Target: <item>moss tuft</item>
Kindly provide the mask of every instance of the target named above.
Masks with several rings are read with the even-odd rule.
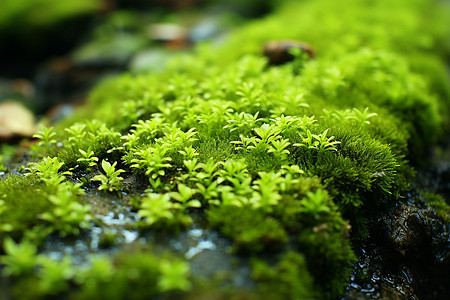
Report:
[[[213,228],[216,228],[227,237],[231,239],[238,251],[257,253],[264,251],[282,250],[289,238],[283,228],[277,220],[268,216],[261,211],[251,210],[244,208],[238,208],[231,206],[223,206],[218,208],[213,208],[208,211],[208,221]]]

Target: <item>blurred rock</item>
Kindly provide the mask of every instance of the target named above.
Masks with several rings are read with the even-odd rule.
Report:
[[[16,92],[20,94],[24,97],[28,99],[33,98],[35,94],[35,91],[34,86],[32,82],[26,79],[20,78],[12,80],[11,85],[12,91]]]
[[[143,51],[134,56],[130,63],[129,67],[132,72],[157,72],[162,71],[165,69],[167,62],[172,56],[168,51],[161,49],[155,49],[151,48]]]
[[[293,51],[297,50],[302,54],[306,54],[307,57],[311,59],[315,57],[315,53],[312,47],[306,43],[297,41],[290,41],[271,41],[267,43],[263,46],[263,53],[268,59],[270,65],[280,65],[294,60],[295,58]]]
[[[168,24],[154,24],[150,25],[148,29],[148,33],[151,39],[160,42],[164,43],[168,48],[176,49],[185,48],[188,44],[188,32],[186,28],[180,25],[167,23]]]
[[[8,100],[12,100],[17,101],[23,103],[28,106],[32,107],[32,100],[35,96],[35,88],[33,82],[30,81],[24,78],[16,78],[14,79],[0,79],[0,102]]]
[[[52,108],[61,104],[66,103],[70,105],[82,103],[84,102],[90,89],[107,74],[112,70],[121,69],[116,66],[105,65],[100,62],[96,63],[93,62],[84,64],[78,63],[68,57],[61,57],[52,60],[45,64],[37,71],[34,79],[36,95],[33,99],[32,106],[36,115],[47,114]]]
[[[105,40],[101,39],[93,40],[86,44],[75,50],[72,56],[76,64],[79,65],[97,67],[111,67],[120,68],[124,67],[129,60],[134,54],[145,46],[147,42],[142,36],[126,33],[114,35],[111,39]]]
[[[49,119],[51,123],[55,123],[63,119],[72,115],[73,115],[74,111],[75,111],[75,107],[71,104],[62,103],[53,107],[46,113],[46,117]]]
[[[201,20],[196,24],[189,30],[189,40],[194,43],[195,43],[211,39],[222,33],[223,29],[223,25],[221,25],[217,18],[206,18]]]
[[[8,101],[0,103],[0,142],[7,142],[11,141],[15,139],[26,138],[31,138],[36,131],[35,118],[32,112],[20,103],[13,101]]]

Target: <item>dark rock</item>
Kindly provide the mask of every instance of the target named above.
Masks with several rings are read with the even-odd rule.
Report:
[[[291,53],[295,49],[299,49],[302,53],[306,54],[308,58],[314,58],[315,53],[312,47],[307,44],[303,42],[293,41],[272,41],[265,44],[263,48],[263,53],[268,59],[270,65],[280,65],[294,60],[295,56]]]

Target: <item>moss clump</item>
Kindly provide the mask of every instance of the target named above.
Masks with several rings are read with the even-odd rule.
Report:
[[[36,219],[36,215],[49,210],[51,206],[44,194],[36,194],[36,189],[42,186],[37,179],[31,176],[29,177],[25,177],[17,175],[12,175],[3,180],[0,188],[1,190],[0,210],[2,219],[1,224],[1,240],[10,234],[15,235],[14,232],[21,235],[39,222]],[[22,210],[14,209],[14,207],[27,207],[27,210]]]
[[[208,211],[208,219],[212,227],[217,229],[232,240],[237,250],[246,251],[253,253],[257,253],[263,251],[279,250],[283,248],[288,241],[288,237],[279,222],[260,211],[254,211],[243,208],[238,208],[231,206],[225,206],[218,208],[214,208]]]
[[[450,207],[449,200],[441,196],[441,195],[430,192],[427,191],[422,193],[423,198],[424,198],[431,208],[433,208],[436,212],[439,217],[443,219],[446,223],[450,223]]]
[[[57,233],[61,236],[78,235],[81,229],[85,229],[89,226],[88,222],[91,218],[89,206],[82,203],[79,196],[84,194],[84,190],[80,189],[81,184],[68,181],[65,176],[70,172],[58,172],[63,165],[57,158],[46,157],[39,162],[30,164],[29,172],[22,176],[12,175],[6,178],[0,188],[0,213],[2,220],[0,231],[0,240],[9,235],[19,238],[26,237],[39,244],[48,234]]]
[[[324,298],[332,298],[336,295],[342,294],[344,287],[341,283],[348,280],[351,271],[348,267],[348,263],[355,260],[350,243],[346,237],[346,232],[345,227],[341,228],[334,228],[330,227],[329,223],[323,223],[301,232],[298,240],[300,249],[304,249],[304,253],[308,269],[315,280],[315,284],[321,291]]]
[[[190,289],[191,284],[188,280],[189,272],[189,266],[185,262],[178,258],[168,255],[160,257],[152,255],[147,252],[133,250],[132,252],[124,252],[116,256],[112,264],[108,259],[96,259],[89,268],[85,268],[75,279],[81,286],[80,292],[74,295],[74,299],[90,299],[106,296],[111,299],[149,299],[161,294],[169,294],[171,292],[176,295],[179,291],[186,291]]]
[[[175,297],[181,292],[186,292],[191,289],[189,265],[181,259],[168,253],[156,256],[151,254],[146,250],[137,248],[131,251],[124,250],[116,255],[111,259],[105,256],[92,256],[87,264],[77,265],[71,256],[66,256],[61,260],[56,260],[43,255],[37,254],[37,249],[29,242],[22,242],[19,246],[9,239],[5,244],[7,255],[1,256],[0,261],[6,265],[3,273],[9,274],[14,283],[11,293],[15,299],[41,299],[58,298],[68,294],[73,287],[77,287],[75,292],[70,293],[69,299],[92,299],[106,296],[111,299],[146,299],[161,295]],[[32,285],[33,289],[25,288]],[[17,267],[20,261],[21,267]]]
[[[259,295],[267,299],[318,299],[319,293],[316,292],[313,287],[313,282],[311,277],[307,270],[305,259],[303,256],[295,252],[286,252],[275,265],[268,265],[265,261],[257,259],[253,261],[253,269],[252,276],[256,281],[260,283],[258,291]]]

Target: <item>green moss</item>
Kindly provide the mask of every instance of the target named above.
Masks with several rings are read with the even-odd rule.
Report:
[[[333,298],[343,293],[344,288],[351,273],[350,263],[356,261],[348,236],[348,227],[342,220],[338,214],[331,214],[324,218],[322,222],[312,227],[307,228],[300,233],[298,240],[300,248],[305,256],[308,269],[313,277],[315,284],[321,291],[324,298]]]
[[[156,231],[162,231],[166,233],[173,232],[177,233],[181,230],[192,224],[192,218],[184,212],[188,207],[197,207],[201,204],[196,200],[189,199],[192,197],[192,190],[185,186],[186,192],[188,194],[185,199],[177,199],[185,201],[181,203],[173,203],[171,200],[171,195],[168,193],[164,194],[148,193],[146,197],[140,198],[135,200],[135,204],[139,209],[138,214],[145,219],[138,226],[144,230],[146,229]],[[178,196],[182,197],[183,195],[179,194]]]
[[[320,290],[321,298],[333,298],[342,293],[351,272],[350,265],[356,260],[349,237],[351,227],[342,217],[337,206],[333,204],[329,195],[320,188],[320,183],[314,178],[307,178],[298,183],[298,187],[309,188],[316,192],[303,192],[299,189],[299,194],[293,192],[281,202],[275,213],[285,227],[292,235],[296,236],[293,241],[299,251],[305,256],[307,268],[314,280],[315,287]],[[354,230],[361,230],[359,227]],[[355,220],[361,220],[361,217]]]
[[[155,297],[158,294],[157,281],[159,273],[159,262],[157,258],[147,254],[141,253],[135,253],[131,255],[120,255],[116,261],[116,273],[113,279],[114,284],[108,283],[106,288],[101,290],[108,292],[111,298],[120,299],[126,298],[133,299],[139,299]]]
[[[256,259],[253,262],[252,278],[259,283],[257,294],[265,299],[319,299],[319,294],[313,289],[313,281],[306,266],[305,258],[301,255],[295,252],[286,252],[278,261],[275,265],[268,265],[265,261]]]
[[[188,280],[189,274],[189,265],[181,259],[168,254],[160,256],[153,255],[147,251],[135,250],[131,252],[123,252],[116,256],[114,260],[114,268],[111,273],[111,280],[105,283],[104,276],[108,276],[108,274],[97,274],[100,276],[98,284],[107,284],[104,288],[98,288],[91,290],[96,292],[98,296],[102,297],[105,293],[113,299],[146,299],[151,298],[159,294],[176,294],[182,291],[187,291],[192,287]],[[92,284],[92,280],[97,278],[83,274],[84,276],[80,278],[83,283],[84,289],[89,288],[88,284]],[[89,273],[93,271],[91,266]]]
[[[16,299],[55,299],[65,295],[70,299],[90,299],[106,297],[110,299],[148,299],[161,294],[174,297],[181,292],[186,292],[191,289],[189,265],[183,260],[168,253],[161,255],[152,254],[151,249],[144,249],[124,250],[115,255],[111,261],[108,257],[92,256],[88,264],[76,265],[71,256],[66,256],[60,260],[56,260],[43,255],[38,255],[35,246],[26,241],[16,245],[12,240],[7,240],[6,247],[7,255],[0,256],[0,261],[7,266],[2,271],[2,275],[14,275],[14,285],[12,289],[12,293]],[[70,286],[77,287],[77,291],[70,291]],[[24,288],[31,285],[34,289]]]
[[[89,211],[90,207],[81,203],[79,196],[84,194],[84,190],[80,189],[81,183],[75,184],[66,180],[67,173],[57,173],[63,165],[57,158],[48,157],[37,163],[30,164],[30,172],[23,176],[15,175],[8,176],[0,187],[1,202],[0,207],[1,220],[0,235],[2,240],[6,233],[18,237],[25,236],[39,244],[48,235],[53,232],[57,232],[60,236],[75,235],[80,234],[80,229],[88,227],[90,218]]]
[[[446,222],[446,223],[450,223],[450,206],[448,198],[447,200],[443,197],[441,195],[430,192],[423,192],[422,195],[431,208],[435,210],[438,217]]]
[[[245,208],[238,208],[231,206],[224,206],[208,210],[208,221],[213,228],[216,228],[227,237],[232,240],[237,250],[246,252],[255,253],[263,251],[279,250],[283,248],[288,240],[287,234],[277,220],[268,216],[261,211],[249,210]]]
[[[259,210],[252,210],[228,206],[223,206],[208,210],[208,219],[212,227],[217,229],[232,240],[237,249],[245,252],[256,253],[262,251],[279,251],[286,247],[287,240],[294,244],[296,249],[306,255],[308,270],[313,276],[315,284],[322,292],[323,297],[332,298],[341,294],[351,271],[350,264],[355,261],[349,238],[349,225],[343,219],[327,193],[320,189],[321,185],[317,178],[303,178],[295,183],[283,197],[275,208],[272,215]],[[280,279],[283,283],[277,282],[280,286],[277,292],[284,293],[281,289],[289,289],[289,284]],[[311,293],[307,288],[304,292],[300,286],[297,291],[289,290],[292,296],[302,292]],[[273,278],[268,274],[260,276],[270,282]],[[292,240],[285,232],[300,236]],[[294,280],[295,276],[289,280],[287,274],[286,281]],[[264,268],[264,263],[258,267]]]
[[[1,181],[0,190],[0,195],[2,195],[0,208],[1,224],[0,236],[2,241],[8,235],[16,235],[21,236],[32,227],[42,222],[35,217],[38,215],[50,209],[51,205],[48,201],[46,195],[43,193],[37,193],[36,191],[45,187],[33,176],[29,176],[25,177],[17,175],[12,175]]]

